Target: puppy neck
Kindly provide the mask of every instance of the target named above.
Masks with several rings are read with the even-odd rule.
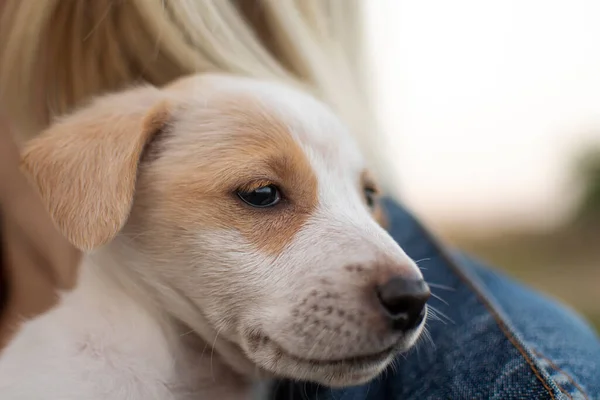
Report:
[[[103,249],[84,256],[77,287],[73,294],[71,303],[76,307],[85,309],[83,313],[101,315],[102,319],[86,328],[95,332],[109,331],[117,337],[130,336],[143,337],[138,349],[131,352],[134,358],[137,350],[143,354],[150,350],[158,355],[152,358],[156,363],[156,369],[165,371],[166,379],[174,391],[194,393],[197,398],[213,398],[238,400],[251,398],[252,382],[235,371],[223,361],[219,353],[213,348],[214,344],[203,339],[196,330],[184,323],[165,308],[152,292],[152,288],[139,279],[127,266],[119,264],[116,256]]]

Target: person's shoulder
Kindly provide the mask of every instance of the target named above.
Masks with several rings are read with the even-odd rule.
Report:
[[[363,386],[343,389],[331,389],[303,383],[279,382],[274,386],[274,398],[281,399],[299,398],[312,399],[413,399],[417,400],[436,399],[592,399],[600,397],[600,342],[591,329],[573,312],[522,285],[518,284],[467,256],[451,252],[435,237],[407,210],[392,200],[384,200],[384,207],[392,236],[418,264],[434,295],[428,304],[429,314],[425,338],[410,353],[400,356],[391,368],[374,381]]]

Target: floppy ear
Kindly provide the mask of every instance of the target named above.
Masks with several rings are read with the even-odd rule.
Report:
[[[132,206],[138,165],[144,149],[156,133],[164,127],[170,116],[169,107],[162,92],[158,88],[145,87],[100,97],[87,107],[59,121],[27,144],[22,156],[22,168],[29,174],[36,186],[54,221],[65,236],[76,246],[84,250],[90,250],[110,241],[124,226]]]

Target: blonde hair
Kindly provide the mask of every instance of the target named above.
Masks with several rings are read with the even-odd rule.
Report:
[[[0,21],[0,100],[24,138],[30,137],[46,126],[53,117],[63,114],[92,96],[143,81],[159,86],[189,73],[217,71],[285,81],[301,85],[330,105],[348,124],[379,177],[388,183],[390,170],[377,154],[382,150],[382,139],[371,109],[362,52],[362,0],[42,0],[5,0]]]

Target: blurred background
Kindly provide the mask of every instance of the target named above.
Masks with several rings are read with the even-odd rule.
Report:
[[[573,306],[600,328],[600,0],[514,0],[492,1],[470,0],[378,0],[367,2],[367,17],[375,98],[381,124],[388,137],[389,156],[393,161],[400,184],[398,193],[408,206],[442,237],[536,288]]]

